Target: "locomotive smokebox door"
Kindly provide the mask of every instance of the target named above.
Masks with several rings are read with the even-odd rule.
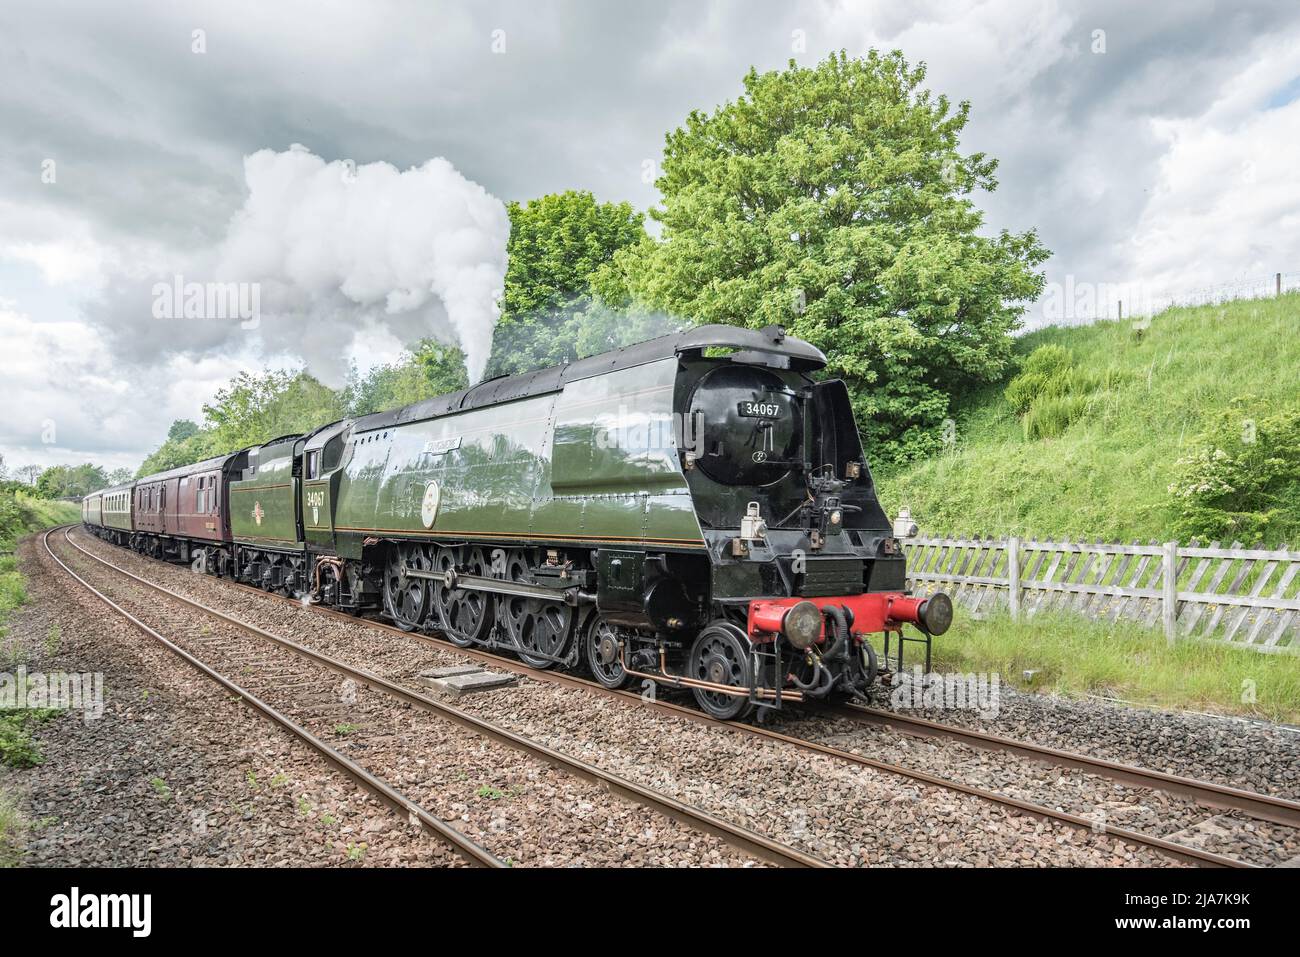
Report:
[[[601,614],[610,622],[632,626],[641,626],[647,623],[643,603],[646,556],[642,552],[607,549],[599,549],[597,553],[597,606]]]

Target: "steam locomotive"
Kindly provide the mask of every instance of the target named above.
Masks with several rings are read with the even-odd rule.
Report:
[[[947,596],[913,597],[905,591],[905,555],[876,496],[844,382],[813,377],[827,362],[820,350],[775,328],[703,326],[549,369],[496,379],[405,407],[346,420],[93,493],[83,503],[83,524],[110,542],[211,573],[355,613],[381,611],[401,629],[438,631],[459,646],[509,650],[533,668],[585,669],[609,689],[640,681],[690,689],[706,713],[728,720],[802,701],[860,694],[901,663],[905,624],[926,644],[949,627],[953,608]],[[881,652],[869,638],[884,635]]]

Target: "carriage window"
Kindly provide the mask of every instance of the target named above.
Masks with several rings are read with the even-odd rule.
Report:
[[[320,458],[320,451],[316,450],[308,453],[307,464],[307,478],[312,479],[316,478],[319,472]]]

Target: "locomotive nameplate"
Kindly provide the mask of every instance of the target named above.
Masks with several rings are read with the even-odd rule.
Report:
[[[426,454],[443,454],[460,448],[461,444],[461,436],[431,440],[425,444],[422,451]]]

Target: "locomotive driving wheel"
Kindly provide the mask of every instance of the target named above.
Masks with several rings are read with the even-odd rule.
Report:
[[[494,616],[494,600],[490,594],[482,591],[460,588],[449,588],[445,583],[435,582],[432,591],[433,606],[437,614],[437,623],[449,641],[461,648],[486,641],[490,633]],[[452,570],[466,575],[486,577],[490,574],[490,567],[483,550],[477,547],[439,547],[435,561],[435,570],[443,575]],[[463,560],[458,560],[458,555],[463,555]]]
[[[383,598],[385,610],[396,626],[404,631],[412,631],[423,623],[429,612],[430,606],[429,581],[406,575],[408,569],[432,571],[432,563],[424,546],[418,545],[403,545],[390,549],[385,570]]]
[[[715,622],[700,632],[692,646],[687,673],[690,677],[716,685],[733,687],[744,694],[733,694],[696,687],[691,690],[701,708],[714,718],[728,720],[746,717],[754,710],[754,704],[747,699],[752,680],[748,641],[740,630],[733,625],[723,622]]]
[[[615,629],[601,615],[593,615],[587,627],[584,639],[586,660],[589,668],[598,683],[607,688],[618,689],[627,685],[630,679],[623,666],[619,637]]]
[[[573,629],[574,618],[573,609],[563,602],[531,599],[518,596],[502,595],[499,600],[498,615],[521,660],[538,670],[553,667],[568,648]],[[532,584],[526,552],[512,550],[506,554],[505,578],[511,581]]]

